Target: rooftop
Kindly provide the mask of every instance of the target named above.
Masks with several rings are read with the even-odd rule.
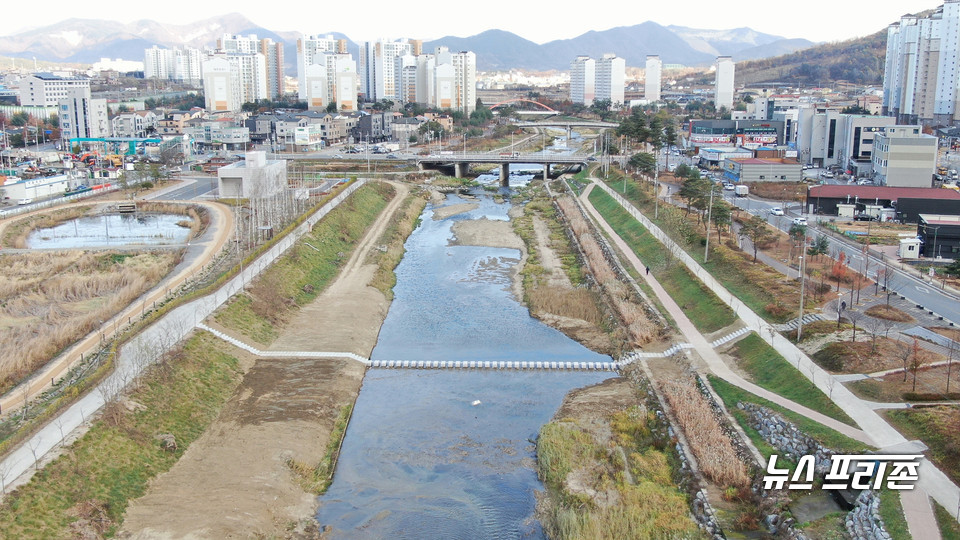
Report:
[[[857,197],[861,199],[871,199],[898,200],[899,198],[960,200],[960,193],[951,189],[931,188],[896,187],[870,186],[844,185],[818,185],[811,187],[808,191],[808,197],[822,197],[841,198],[849,196],[852,198]]]

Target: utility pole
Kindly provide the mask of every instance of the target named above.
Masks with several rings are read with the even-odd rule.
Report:
[[[804,295],[805,287],[805,274],[804,270],[805,258],[802,254],[800,257],[800,270],[801,288],[800,295],[799,318],[799,322],[797,334],[797,342],[799,345],[802,336]]]
[[[706,224],[706,237],[704,257],[704,263],[706,264],[708,261],[709,248],[710,232],[710,224],[712,213],[712,209],[714,193],[715,183],[714,185],[711,179],[710,184],[710,197],[708,207],[708,212]]]
[[[658,181],[659,168],[658,157],[655,153],[655,175],[654,179],[655,195],[655,219],[658,219],[659,186]],[[709,237],[709,231],[708,234]]]

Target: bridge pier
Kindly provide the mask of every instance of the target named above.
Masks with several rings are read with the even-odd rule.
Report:
[[[455,178],[463,178],[469,170],[469,163],[465,162],[459,163],[455,163]]]
[[[571,125],[567,125],[566,136],[567,148],[571,147],[569,145],[572,138],[572,127]]]
[[[509,167],[509,163],[504,163],[500,165],[500,182],[502,187],[509,187],[509,173],[510,175]]]
[[[544,167],[543,176],[545,182],[549,180],[550,170],[550,163],[544,163]]]

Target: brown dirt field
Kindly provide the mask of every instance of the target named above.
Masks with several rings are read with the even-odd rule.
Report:
[[[913,374],[908,371],[905,382],[903,373],[899,372],[880,378],[855,382],[850,385],[858,394],[870,400],[881,402],[904,402],[903,393],[913,391]],[[947,365],[918,370],[916,390],[917,393],[946,393],[946,385]],[[954,393],[960,391],[960,362],[954,362],[952,369],[950,392]]]
[[[611,436],[608,419],[611,414],[634,406],[643,405],[630,381],[624,378],[615,377],[594,385],[574,390],[566,395],[560,407],[554,416],[552,420],[572,419],[589,431],[600,440],[609,440]]]
[[[471,211],[479,207],[479,205],[475,203],[462,203],[442,207],[435,209],[433,215],[432,219],[437,220],[445,219],[454,215]]]
[[[216,422],[191,447],[170,472],[154,480],[145,496],[132,502],[124,524],[125,538],[185,538],[290,537],[293,524],[311,524],[316,507],[316,497],[303,491],[286,463],[291,459],[311,465],[319,463],[341,407],[355,402],[366,369],[360,363],[347,360],[287,359],[258,359],[246,374],[243,382]],[[403,184],[394,184],[398,193],[364,237],[336,279],[319,297],[299,310],[274,343],[273,350],[297,350],[351,352],[369,357],[390,304],[381,292],[368,285],[376,266],[364,263],[410,189]]]
[[[892,369],[898,369],[904,367],[899,355],[899,346],[912,347],[912,342],[898,342],[892,339],[879,337],[876,341],[876,351],[873,351],[869,334],[858,331],[858,339],[856,343],[847,342],[843,345],[848,352],[844,360],[844,369],[836,373],[870,373]],[[919,355],[925,364],[947,360],[943,356],[919,347]]]
[[[452,229],[455,239],[451,244],[458,245],[483,246],[499,248],[508,248],[524,250],[523,241],[514,233],[512,226],[509,221],[491,220],[485,218],[478,220],[465,220],[454,223]]]
[[[546,284],[571,289],[572,285],[562,266],[562,262],[555,252],[550,246],[550,232],[547,223],[542,219],[533,215],[532,220],[538,250],[540,257],[540,264],[548,273]]]
[[[939,334],[955,341],[960,342],[960,329],[951,328],[943,327],[928,327],[928,329]]]
[[[891,306],[881,305],[873,305],[864,312],[867,315],[874,317],[899,322],[914,322],[915,320],[912,316],[901,310]]]

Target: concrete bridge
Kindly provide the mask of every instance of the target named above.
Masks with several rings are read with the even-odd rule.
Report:
[[[469,169],[470,165],[476,163],[483,163],[496,164],[500,166],[500,184],[507,188],[509,184],[509,164],[538,164],[543,165],[545,178],[549,177],[551,165],[576,165],[585,166],[590,157],[585,155],[565,155],[546,153],[545,152],[524,154],[512,152],[510,153],[463,153],[435,154],[417,157],[418,168],[453,166],[456,178],[462,178]]]
[[[515,124],[519,128],[542,128],[547,127],[562,128],[566,130],[567,140],[571,140],[573,128],[606,129],[611,129],[619,127],[618,123],[605,122],[581,120],[572,120],[568,121],[562,120],[547,120],[549,121],[529,122],[522,122]]]

